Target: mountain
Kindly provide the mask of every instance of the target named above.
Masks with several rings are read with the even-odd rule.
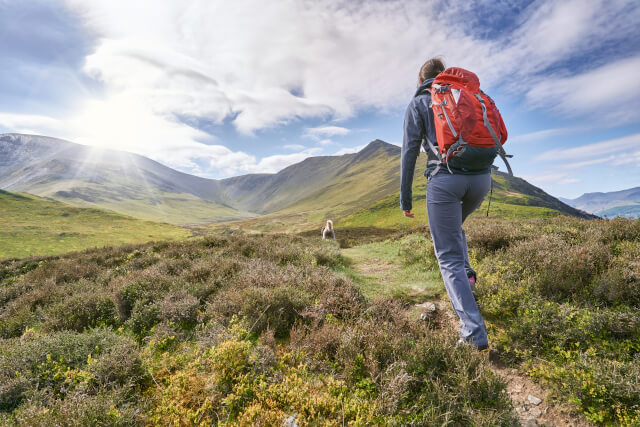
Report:
[[[602,192],[586,193],[575,199],[565,199],[565,203],[577,208],[599,216],[613,217],[618,216],[633,218],[640,218],[640,186],[620,191],[602,193]]]
[[[249,217],[252,213],[237,210],[225,203],[222,199],[218,181],[197,177],[174,170],[143,156],[124,152],[90,147],[54,138],[33,135],[3,134],[0,138],[0,188],[14,192],[26,192],[78,206],[93,207],[110,210],[139,218],[176,224],[203,223],[227,219]]]
[[[105,209],[140,218],[177,224],[201,224],[238,220],[230,226],[261,230],[289,229],[293,226],[301,228],[314,228],[327,218],[337,219],[349,217],[380,203],[398,207],[400,148],[380,140],[373,141],[359,152],[340,156],[321,156],[308,158],[273,174],[251,174],[219,180],[206,179],[179,172],[139,155],[109,150],[97,149],[57,139],[33,135],[0,134],[0,188],[16,192],[25,192],[58,200],[72,205]],[[583,212],[573,209],[523,180],[498,174],[495,179],[493,213],[508,215],[538,215],[561,214],[584,216]],[[415,190],[416,200],[424,197],[424,180],[422,167],[426,162],[423,153],[416,168]]]
[[[187,229],[167,224],[156,223],[97,209],[75,207],[56,201],[28,194],[17,194],[0,190],[0,259],[8,257],[23,257],[33,255],[47,255],[109,245],[120,245],[126,243],[140,243],[153,240],[182,239],[189,237],[193,232]]]

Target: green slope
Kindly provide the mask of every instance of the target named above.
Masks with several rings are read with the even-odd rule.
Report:
[[[340,156],[312,158],[286,169],[277,174],[277,181],[270,181],[268,187],[277,189],[275,192],[277,203],[266,202],[267,208],[273,209],[278,206],[277,210],[252,219],[214,224],[212,229],[221,229],[240,230],[245,232],[256,231],[276,231],[280,230],[297,231],[320,227],[326,219],[334,219],[353,214],[397,192],[399,185],[399,162],[400,148],[377,139],[357,153]],[[242,206],[246,209],[255,209],[251,206]],[[262,179],[274,179],[268,176]],[[248,180],[249,176],[242,178]],[[277,182],[282,182],[280,187]]]
[[[0,188],[16,193],[24,192],[58,200],[75,206],[105,209],[147,220],[173,223],[179,225],[209,223],[222,220],[251,217],[252,213],[236,210],[226,202],[219,186],[219,181],[189,175],[172,169],[145,157],[125,152],[94,148],[48,137],[14,134],[0,134]]]
[[[192,235],[191,231],[173,225],[150,222],[96,209],[74,207],[28,194],[15,194],[0,190],[0,258],[55,254],[92,247],[98,247],[128,243],[139,243],[154,240],[183,239]]]
[[[220,230],[247,232],[258,231],[286,231],[295,232],[321,228],[326,219],[333,219],[336,225],[343,227],[362,227],[401,228],[417,226],[426,219],[425,194],[426,179],[423,175],[426,157],[423,152],[417,161],[413,188],[415,220],[403,216],[399,208],[400,148],[380,141],[374,141],[360,152],[352,155],[329,158],[317,158],[316,163],[308,162],[306,168],[289,167],[289,183],[299,183],[295,196],[287,199],[283,193],[278,194],[281,206],[279,210],[252,219],[216,224],[211,228]],[[522,179],[497,172],[493,174],[494,184],[490,215],[506,218],[521,217],[545,217],[561,215],[584,217],[588,215],[565,204]],[[317,178],[309,188],[299,176],[306,175],[317,176],[322,169],[318,166],[328,164],[334,165],[329,177]],[[487,200],[474,215],[486,215]],[[297,169],[298,175],[291,174]],[[307,196],[300,197],[306,191]],[[250,180],[248,176],[242,179]]]
[[[493,172],[493,190],[488,216],[506,218],[516,218],[549,217],[561,215],[566,215],[584,218],[596,218],[590,215],[570,207],[520,178],[512,177],[500,172]],[[345,227],[374,226],[385,228],[404,228],[418,225],[426,219],[426,178],[415,176],[413,190],[413,208],[416,218],[412,219],[403,216],[400,208],[399,193],[387,197],[356,213],[340,219],[335,225]],[[486,216],[489,200],[488,195],[481,206],[473,215],[478,216]]]

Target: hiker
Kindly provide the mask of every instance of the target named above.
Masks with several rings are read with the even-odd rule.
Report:
[[[429,226],[442,277],[453,308],[460,319],[460,343],[469,343],[481,351],[489,348],[485,324],[472,292],[475,288],[476,272],[470,267],[466,238],[462,225],[466,218],[479,207],[491,185],[491,166],[496,155],[505,156],[501,146],[507,135],[502,119],[490,99],[479,90],[479,82],[474,74],[458,68],[445,69],[443,62],[437,58],[431,58],[419,70],[418,88],[406,111],[401,159],[401,208],[406,217],[414,218],[412,211],[412,185],[416,161],[423,143],[428,159],[425,174],[427,181],[427,209]],[[458,127],[459,139],[452,122],[460,126],[465,115],[460,114],[450,120],[446,110],[452,107],[462,109],[464,101],[469,105],[476,105],[481,112],[479,121],[474,121],[471,125],[475,133],[480,125],[484,126],[482,115],[487,118],[487,110],[500,137],[493,139],[491,134],[480,142],[485,146],[477,147],[462,140],[462,128]],[[477,82],[473,95],[481,101],[471,100],[469,94],[450,88],[454,85],[437,85],[442,76],[453,76],[452,81],[469,78]],[[443,150],[440,141],[448,137],[456,137],[452,150]],[[432,84],[435,96],[432,101]]]
[[[330,234],[334,241],[336,240],[332,220],[327,220],[327,224],[323,227],[322,232],[322,239],[325,240]]]

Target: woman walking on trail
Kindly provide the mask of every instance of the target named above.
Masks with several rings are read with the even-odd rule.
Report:
[[[486,152],[468,145],[464,147],[467,160],[443,162],[436,143],[436,133],[430,88],[436,76],[445,70],[443,62],[436,57],[426,62],[419,71],[418,88],[406,111],[405,117],[401,164],[401,208],[405,216],[412,218],[412,187],[415,165],[423,140],[431,143],[425,147],[428,157],[426,174],[427,180],[427,210],[429,227],[444,284],[453,308],[460,319],[460,342],[470,344],[482,351],[488,348],[487,329],[472,292],[475,287],[476,274],[469,264],[466,238],[462,225],[465,219],[480,206],[490,187],[491,179],[490,167],[497,150],[492,151],[489,164],[486,160],[468,163],[469,156],[485,156]],[[506,130],[500,118],[502,134],[506,140]],[[444,114],[444,107],[438,104]]]

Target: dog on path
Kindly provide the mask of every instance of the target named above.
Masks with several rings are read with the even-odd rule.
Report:
[[[330,235],[335,242],[336,239],[332,220],[327,220],[327,224],[323,227],[322,232],[322,239],[324,240]]]

